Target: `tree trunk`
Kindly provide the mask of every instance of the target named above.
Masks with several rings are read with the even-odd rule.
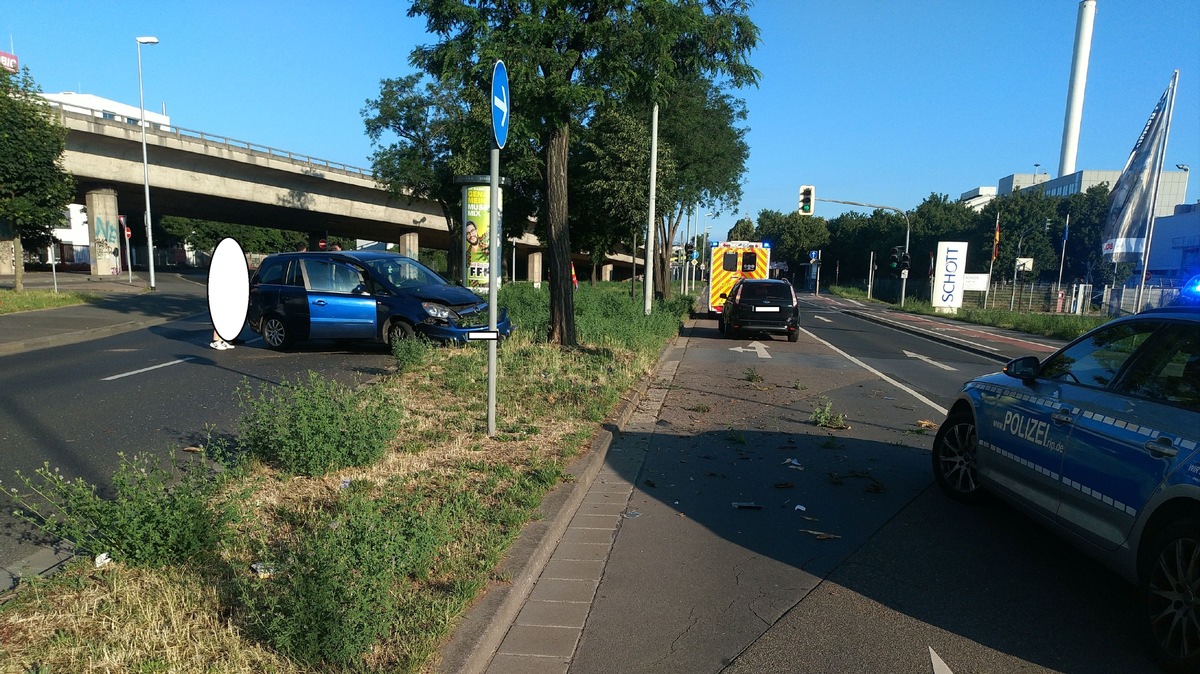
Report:
[[[19,232],[14,232],[13,242],[14,248],[14,258],[13,262],[14,268],[14,292],[23,292],[23,272],[24,258],[22,241]]]
[[[546,167],[547,181],[550,308],[550,323],[548,339],[551,343],[572,347],[577,346],[574,313],[573,285],[571,281],[571,249],[569,237],[567,183],[567,169],[569,134],[569,122],[560,119],[551,130],[547,146]]]

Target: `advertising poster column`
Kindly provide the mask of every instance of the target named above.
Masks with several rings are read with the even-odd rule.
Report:
[[[938,242],[934,271],[932,305],[937,313],[955,314],[962,305],[965,288],[967,242]]]
[[[489,248],[490,224],[490,185],[484,184],[465,186],[463,192],[464,249],[466,253],[466,284],[468,288],[481,293],[487,291],[490,271],[490,253]],[[502,207],[502,192],[497,192],[501,195],[499,199]]]

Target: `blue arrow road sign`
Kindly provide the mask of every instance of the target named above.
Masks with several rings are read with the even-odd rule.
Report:
[[[502,60],[498,60],[494,65],[491,94],[492,98],[492,119],[494,139],[498,148],[503,149],[506,143],[509,119],[509,106],[510,102],[507,70]]]

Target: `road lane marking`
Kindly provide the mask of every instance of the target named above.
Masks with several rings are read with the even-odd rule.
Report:
[[[832,320],[820,315],[814,315],[815,318],[822,321],[826,323],[832,323]]]
[[[192,357],[188,357],[137,370],[123,373],[104,378],[101,381],[110,381],[150,371],[194,360]]]
[[[936,361],[929,357],[905,350],[902,350],[906,357],[911,358],[916,358],[927,363],[948,371],[956,371],[956,368]]]
[[[838,348],[829,342],[818,337],[802,327],[801,331],[813,339],[829,348],[853,363],[874,374],[883,380],[908,393],[918,400],[929,406],[943,416],[947,414],[947,410],[916,391],[881,372]]]
[[[730,347],[729,350],[741,352],[753,351],[757,353],[758,358],[765,359],[769,359],[773,357],[765,350],[769,347],[757,341],[755,341],[750,343],[747,347]]]

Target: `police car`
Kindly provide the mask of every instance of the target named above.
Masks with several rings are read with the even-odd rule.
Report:
[[[1042,361],[1030,355],[1009,362],[1002,372],[967,381],[936,435],[932,451],[933,473],[938,484],[949,496],[962,501],[979,501],[986,491],[1022,508],[1137,585],[1140,617],[1155,658],[1169,671],[1200,671],[1200,437],[1200,306],[1184,306],[1153,310],[1114,320],[1098,327]]]

